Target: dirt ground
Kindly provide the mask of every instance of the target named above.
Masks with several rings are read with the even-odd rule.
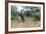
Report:
[[[31,18],[32,19],[28,18],[25,18],[25,21],[24,22],[20,21],[22,20],[12,21],[11,26],[11,28],[25,28],[36,27],[40,27],[40,21],[35,21]],[[14,23],[13,24],[13,22],[14,22]]]

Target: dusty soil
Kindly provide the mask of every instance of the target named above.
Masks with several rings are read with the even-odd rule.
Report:
[[[35,27],[40,27],[40,21],[35,21],[31,18],[32,19],[28,18],[28,20],[26,17],[25,21],[19,20],[15,21],[11,21],[15,23],[10,24],[12,25],[11,28],[24,28]]]

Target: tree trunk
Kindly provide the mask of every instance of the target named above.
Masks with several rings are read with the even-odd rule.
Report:
[[[21,19],[24,23],[25,19],[24,17],[21,13],[20,15]]]

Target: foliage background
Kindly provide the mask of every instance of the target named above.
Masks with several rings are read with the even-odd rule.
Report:
[[[33,7],[33,6],[19,6],[23,8],[22,10],[20,10],[20,12],[16,10],[18,9],[19,7],[16,7],[16,6],[11,6],[11,20],[16,20],[20,18],[20,15],[19,14],[23,13],[22,15],[26,17],[30,17],[30,18],[32,17],[32,18],[34,18],[34,20],[40,20],[40,7]],[[29,9],[31,9],[30,11]],[[24,11],[24,14],[23,11]],[[24,10],[24,9],[26,9]],[[28,9],[28,10],[27,10]]]

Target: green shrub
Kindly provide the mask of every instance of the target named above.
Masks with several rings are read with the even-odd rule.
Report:
[[[40,20],[40,12],[36,12],[32,14],[32,17],[36,20]]]

